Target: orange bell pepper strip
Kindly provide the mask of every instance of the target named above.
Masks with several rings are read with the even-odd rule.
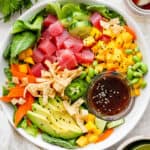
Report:
[[[105,131],[105,132],[101,134],[95,143],[97,143],[105,140],[106,139],[113,133],[114,129],[112,128]]]
[[[125,30],[132,35],[133,39],[136,40],[137,39],[135,31],[133,29],[126,25],[125,27],[124,25]]]
[[[14,122],[15,126],[17,127],[17,126],[21,120],[22,120],[25,115],[26,115],[27,111],[32,109],[32,105],[34,101],[34,98],[31,94],[27,93],[26,95],[26,99],[25,97],[26,101],[23,105],[19,105],[19,106],[16,112],[15,111]]]

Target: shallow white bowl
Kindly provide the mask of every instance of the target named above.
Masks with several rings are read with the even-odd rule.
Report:
[[[96,144],[91,144],[86,147],[79,149],[86,150],[101,150],[110,148],[112,146],[121,140],[133,129],[140,119],[144,113],[149,102],[150,93],[149,92],[150,88],[150,84],[148,84],[148,85],[141,93],[141,94],[137,99],[136,97],[136,102],[132,110],[126,117],[126,123],[115,130],[115,132],[108,138],[104,141]],[[126,20],[128,25],[132,27],[135,31],[137,35],[137,41],[142,52],[143,53],[144,61],[147,65],[148,63],[149,65],[148,67],[150,71],[150,59],[149,60],[150,53],[147,48],[144,39],[144,37],[139,29],[138,25],[136,23],[125,11],[115,4],[108,2],[104,0],[76,0],[76,2],[94,3],[97,4],[104,4],[117,11],[124,16],[125,20]],[[52,150],[56,149],[58,150],[62,150],[63,148],[58,147],[54,145],[49,144],[43,141],[39,135],[37,138],[35,138],[29,135],[21,129],[16,129],[20,134],[33,143],[43,148],[49,149]],[[2,57],[2,53],[5,49],[10,41],[11,37],[10,30],[3,43],[1,43],[0,50],[0,75],[1,77],[0,81],[0,85],[4,85],[5,81],[5,77],[3,72],[3,68],[7,65],[6,63]],[[50,0],[46,0],[39,3],[24,13],[19,19],[27,20],[29,18],[41,10],[47,5]],[[15,128],[13,124],[13,110],[11,106],[5,103],[1,102],[0,102],[7,117],[12,126]],[[148,73],[145,78],[147,82],[148,83],[150,83],[149,73]]]

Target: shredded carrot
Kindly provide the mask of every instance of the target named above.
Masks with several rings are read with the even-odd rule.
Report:
[[[112,128],[107,130],[102,134],[101,134],[95,143],[97,143],[106,139],[107,138],[113,133],[114,129]]]
[[[26,101],[23,105],[19,105],[19,106],[16,112],[15,111],[14,121],[16,127],[25,115],[26,115],[27,111],[32,109],[32,105],[34,101],[34,99],[31,94],[27,93],[26,98],[25,97]]]
[[[23,97],[24,89],[24,87],[21,87],[17,86],[12,88],[11,88],[7,96],[11,98],[16,97]]]
[[[124,28],[125,28],[127,32],[128,32],[132,35],[134,40],[136,40],[136,34],[133,29],[126,25]]]
[[[1,98],[0,96],[0,100],[2,100],[4,102],[10,102],[12,98],[7,96],[2,96]]]

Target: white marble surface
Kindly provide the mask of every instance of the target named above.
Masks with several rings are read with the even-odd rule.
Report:
[[[37,147],[36,146],[29,142],[24,138],[17,134],[14,130],[9,124],[7,120],[5,115],[0,106],[0,150],[41,150],[41,148]],[[133,17],[139,25],[142,31],[145,36],[145,39],[149,45],[150,41],[150,18],[142,17],[140,17],[131,13],[124,5],[123,2],[123,0],[108,0],[119,5],[123,9],[129,13],[129,15],[132,15]],[[148,108],[145,112],[145,113],[140,122],[124,140],[133,136],[140,135],[145,135],[150,136],[150,113],[150,109]],[[18,16],[20,15],[16,14],[12,19],[11,21],[6,23],[0,22],[0,45],[3,41],[3,39],[4,39],[9,27],[11,26],[17,17]],[[121,143],[119,143],[115,145],[112,147],[108,149],[110,150],[116,150],[117,146]],[[99,150],[98,148],[97,150]]]

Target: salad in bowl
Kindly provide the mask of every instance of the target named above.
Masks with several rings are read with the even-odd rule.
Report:
[[[129,26],[123,16],[116,11],[102,4],[93,4],[62,2],[56,2],[54,3],[49,3],[42,9],[27,19],[18,19],[14,24],[11,31],[12,36],[9,44],[3,53],[3,57],[7,61],[7,65],[4,69],[6,80],[5,84],[2,89],[2,95],[0,100],[9,104],[13,109],[13,125],[17,128],[21,128],[30,135],[36,137],[41,137],[43,141],[62,147],[70,149],[85,147],[90,144],[97,144],[107,139],[115,132],[117,127],[125,123],[125,116],[131,109],[134,104],[134,99],[140,95],[140,91],[145,88],[147,84],[144,78],[148,71],[148,66],[143,60],[142,53],[137,42],[137,36],[133,29]]]

